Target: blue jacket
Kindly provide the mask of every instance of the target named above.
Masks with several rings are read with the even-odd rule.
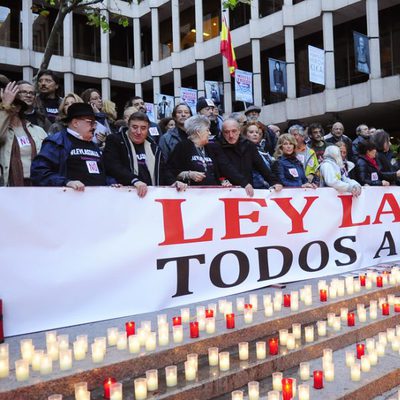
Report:
[[[307,180],[304,169],[302,164],[295,156],[291,157],[287,157],[283,155],[274,162],[272,169],[273,172],[284,187],[300,187],[307,182]]]

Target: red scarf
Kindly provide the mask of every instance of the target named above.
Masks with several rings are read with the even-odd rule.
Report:
[[[366,155],[365,156],[366,160],[371,164],[378,170],[379,170],[379,168],[377,162],[375,158],[372,158]]]

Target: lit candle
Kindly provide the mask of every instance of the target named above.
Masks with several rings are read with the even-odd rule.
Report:
[[[327,300],[327,290],[325,289],[321,289],[320,292],[320,301],[322,302],[326,302]]]
[[[36,350],[33,355],[32,360],[32,370],[35,371],[40,371],[40,369],[41,359],[44,353],[44,351],[42,350]]]
[[[140,350],[140,340],[139,335],[135,334],[128,336],[128,342],[129,352],[132,353],[138,353]]]
[[[334,381],[334,364],[332,363],[327,363],[324,368],[323,374],[324,374],[325,379],[327,382],[331,382]]]
[[[376,349],[377,355],[381,357],[385,355],[385,344],[380,342],[376,344]]]
[[[167,314],[158,314],[157,317],[157,326],[161,326],[159,325],[164,324],[168,322],[167,319]]]
[[[87,382],[80,382],[75,384],[74,385],[75,398],[76,400],[80,400],[84,399],[84,396],[87,391]]]
[[[299,400],[310,400],[310,392],[309,385],[305,384],[300,384],[298,388],[299,390]]]
[[[0,356],[0,378],[5,378],[9,376],[9,359],[8,355],[6,356]]]
[[[394,311],[396,312],[400,312],[400,303],[396,303],[395,305],[394,303]]]
[[[173,387],[177,385],[177,366],[175,365],[171,365],[173,366],[168,366],[165,368],[166,384],[167,387]]]
[[[32,359],[34,351],[34,347],[32,341],[32,339],[24,339],[20,341],[20,350],[22,358],[22,359],[26,360],[30,363]]]
[[[317,328],[318,336],[322,337],[325,336],[326,336],[326,325],[327,325],[326,321],[317,321]]]
[[[264,313],[265,317],[271,317],[273,314],[273,304],[271,303],[268,303],[264,304]]]
[[[108,345],[111,346],[115,346],[117,342],[118,330],[118,328],[116,327],[112,327],[107,329],[107,337]]]
[[[128,337],[135,334],[135,323],[134,321],[130,321],[125,323],[125,329]]]
[[[286,346],[287,342],[288,329],[280,329],[279,332],[279,341],[280,345],[285,346]]]
[[[287,336],[286,346],[288,350],[292,350],[295,349],[295,339],[293,334],[292,333],[288,333]]]
[[[278,355],[278,339],[276,338],[270,338],[269,341],[269,354],[272,355]],[[263,341],[262,343],[264,343]]]
[[[145,321],[141,321],[141,328],[149,332],[151,331],[151,321],[147,321],[149,320]]]
[[[94,343],[96,343],[102,350],[104,354],[106,351],[106,337],[97,337],[94,339]]]
[[[359,281],[355,281],[354,284],[354,292],[360,292],[361,288],[360,282]]]
[[[387,338],[387,340],[388,342],[392,342],[395,337],[396,332],[395,328],[387,328],[386,334]]]
[[[59,349],[58,342],[49,342],[47,345],[47,354],[51,356],[52,360],[54,361],[58,360],[59,356]]]
[[[84,348],[85,354],[88,350],[88,336],[86,335],[79,335],[76,337],[76,341],[80,343],[81,343]]]
[[[283,297],[283,303],[284,307],[290,307],[291,305],[291,298],[290,294],[284,294]]]
[[[197,319],[199,317],[205,317],[205,306],[197,306],[196,309],[196,315]]]
[[[219,349],[216,347],[212,347],[208,349],[208,355],[209,365],[212,366],[217,366],[219,362],[219,357],[218,352],[219,354]]]
[[[223,352],[219,353],[219,367],[220,371],[228,371],[230,368],[230,356],[229,352]]]
[[[158,342],[160,346],[165,346],[169,344],[169,327],[168,323],[163,323],[165,324],[160,324],[158,330]]]
[[[361,370],[362,372],[366,372],[370,371],[371,367],[370,360],[368,355],[362,355],[361,358]]]
[[[326,363],[332,363],[333,361],[333,350],[329,348],[325,348],[327,349],[323,349],[323,357],[322,355],[323,364]]]
[[[374,349],[373,349],[369,351],[369,358],[371,366],[373,366],[377,365],[378,361],[378,355],[376,350]]]
[[[128,345],[127,339],[127,335],[126,331],[124,332],[118,332],[117,335],[117,339],[116,346],[118,350],[123,350],[127,349]]]
[[[366,285],[366,275],[360,275],[359,277],[360,285],[363,287],[367,286]]]
[[[269,391],[267,394],[267,400],[280,400],[280,392],[276,390],[272,390],[274,391]]]
[[[249,347],[248,342],[240,342],[238,343],[239,355],[239,360],[243,361],[248,360],[249,356]]]
[[[314,341],[314,326],[310,325],[305,327],[305,341],[306,343],[310,343]]]
[[[230,314],[234,311],[233,310],[232,302],[227,301],[225,302],[224,311],[224,315],[229,314]]]
[[[181,325],[176,325],[172,327],[173,335],[173,339],[174,343],[181,343],[183,340],[183,326]]]
[[[198,367],[198,354],[196,353],[191,353],[187,355],[187,361],[193,365],[197,373]]]
[[[218,302],[218,307],[219,313],[224,314],[225,311],[226,301],[227,303],[226,299],[219,299]]]
[[[249,324],[253,322],[253,310],[250,308],[245,308],[244,311],[244,320],[245,324]]]
[[[368,338],[367,337],[365,346],[367,351],[369,352],[374,349],[375,349],[375,338]]]
[[[353,363],[355,364],[351,365],[350,370],[351,380],[354,381],[360,381],[361,377],[361,373],[360,364],[358,363]]]
[[[188,323],[190,320],[190,309],[188,308],[182,308],[181,311],[181,322],[184,323]]]
[[[350,311],[347,315],[347,322],[348,326],[354,326],[355,324],[355,314],[351,312]]]
[[[366,282],[365,288],[369,290],[370,289],[372,288],[372,280],[367,277]]]
[[[182,325],[182,317],[180,316],[176,316],[172,318],[173,327],[174,326],[178,326]]]
[[[206,309],[205,311],[205,315],[206,319],[209,318],[215,317],[214,316],[214,309]]]
[[[239,390],[236,390],[232,392],[231,396],[231,400],[243,400],[243,391]]]
[[[301,324],[297,323],[293,323],[295,324],[292,324],[292,332],[296,340],[297,339],[301,339]]]
[[[333,327],[334,331],[340,331],[341,327],[341,321],[340,317],[336,317],[336,315],[333,322]]]
[[[190,338],[198,338],[199,336],[199,325],[197,321],[193,321],[195,322],[190,322]]]
[[[357,359],[361,359],[361,355],[362,357],[365,353],[365,345],[361,343],[359,343],[356,345],[357,355]]]
[[[145,343],[145,347],[146,351],[154,351],[156,348],[157,341],[156,334],[155,332],[149,332]]]
[[[309,362],[301,362],[299,366],[299,371],[300,379],[304,381],[309,379],[310,377],[310,366]]]
[[[81,341],[74,341],[73,344],[73,351],[75,360],[81,360],[85,359],[86,355],[85,346]]]
[[[252,381],[248,382],[248,400],[259,400],[259,382],[255,381]]]
[[[336,313],[328,313],[327,316],[327,323],[329,327],[333,327],[334,319],[336,315],[334,314]]]
[[[273,390],[280,391],[282,391],[282,382],[283,374],[280,372],[275,372],[273,373],[272,374],[272,382]]]
[[[149,391],[154,391],[158,390],[158,370],[156,369],[146,370],[147,389]]]
[[[285,400],[290,400],[293,398],[293,394],[292,383],[293,383],[292,379],[288,378],[283,378],[282,381],[282,399]]]
[[[55,331],[50,331],[46,332],[46,347],[49,343],[53,343],[57,342],[57,332]]]
[[[238,297],[236,300],[236,308],[238,312],[243,311],[244,309],[245,300],[244,297]]]
[[[103,347],[101,343],[94,342],[91,346],[92,356],[92,360],[94,363],[98,363],[103,361],[104,359],[104,355],[105,355]]]
[[[116,382],[117,383],[112,383],[110,387],[110,400],[123,400],[123,394],[122,383]]]
[[[137,378],[135,379],[134,380],[134,385],[135,399],[138,400],[145,400],[147,397],[147,385],[146,378]]]
[[[371,320],[373,320],[377,319],[377,309],[375,308],[370,308],[369,311],[369,316]]]
[[[9,344],[7,343],[3,343],[1,344],[0,345],[0,357],[8,357],[9,355]]]
[[[70,349],[65,349],[60,351],[59,360],[60,371],[61,370],[68,370],[72,368],[72,350]]]
[[[312,305],[312,296],[311,294],[307,292],[304,296],[304,304],[307,306]]]
[[[390,314],[390,310],[389,305],[388,303],[383,303],[382,306],[382,315],[388,315]]]
[[[290,305],[291,311],[298,311],[299,307],[299,296],[297,291],[292,291],[290,295]]]
[[[215,317],[210,317],[206,318],[206,333],[210,334],[215,333]]]
[[[51,356],[44,354],[42,357],[40,367],[40,374],[43,375],[47,375],[51,373],[53,369],[52,366],[52,360]]]
[[[396,338],[395,336],[391,342],[391,346],[393,351],[399,351],[400,347],[400,338],[396,336]]]
[[[376,286],[379,287],[383,287],[383,277],[379,275],[379,276],[376,277]]]
[[[365,322],[367,317],[365,316],[367,316],[366,311],[365,309],[360,309],[358,313],[358,318],[360,322]]]
[[[378,335],[378,340],[381,344],[382,343],[386,345],[387,343],[387,333],[385,332],[379,332]]]
[[[106,399],[110,399],[111,395],[111,385],[115,383],[116,383],[116,379],[112,377],[108,377],[110,378],[106,378],[103,382],[103,397]]]
[[[273,303],[273,307],[274,311],[280,311],[282,306],[282,299],[274,297]]]
[[[226,327],[227,329],[231,329],[235,328],[235,314],[233,313],[229,313],[231,314],[226,314]]]
[[[199,324],[199,330],[202,331],[205,329],[206,321],[206,320],[205,316],[200,316],[196,317],[196,319]]]
[[[323,387],[323,371],[317,370],[315,371],[313,371],[313,375],[314,381],[313,387],[316,389],[322,389]]]
[[[57,337],[57,341],[59,346],[59,350],[65,350],[69,348],[69,335],[65,334],[63,335],[58,335]]]
[[[339,280],[337,288],[337,295],[341,297],[344,296],[345,292],[345,282],[343,280]]]
[[[256,294],[250,294],[249,297],[249,302],[252,306],[253,311],[256,312],[258,308],[258,295]]]

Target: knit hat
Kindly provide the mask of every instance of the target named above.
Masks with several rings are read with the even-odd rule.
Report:
[[[200,97],[197,102],[196,107],[196,111],[198,112],[204,108],[209,107],[215,107],[215,105],[213,101],[204,97]]]

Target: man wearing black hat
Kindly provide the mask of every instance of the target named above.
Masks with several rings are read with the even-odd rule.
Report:
[[[92,108],[89,104],[81,103],[75,103],[68,108],[67,115],[65,119],[68,127],[53,135],[46,138],[39,153],[32,163],[31,170],[31,177],[33,185],[40,186],[66,186],[82,192],[86,186],[102,186],[107,184],[100,149],[92,140],[96,126],[95,115]]]
[[[196,106],[196,110],[199,115],[204,115],[209,119],[210,123],[210,132],[213,137],[217,137],[220,134],[222,126],[222,121],[220,125],[216,114],[215,116],[214,110],[216,107],[213,101],[204,97],[200,97],[197,102]]]

